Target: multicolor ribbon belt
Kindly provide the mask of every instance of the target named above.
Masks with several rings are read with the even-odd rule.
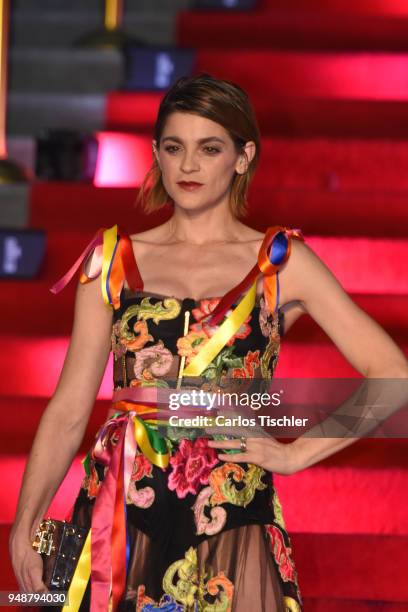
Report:
[[[92,514],[91,528],[79,559],[69,591],[69,612],[78,612],[89,578],[91,578],[91,612],[106,612],[111,607],[115,611],[125,589],[127,569],[129,561],[129,538],[126,525],[126,496],[131,479],[137,448],[156,466],[165,469],[169,462],[169,453],[165,439],[158,434],[157,427],[157,407],[131,399],[131,401],[121,399],[113,403],[114,413],[99,430],[95,444],[83,462],[86,473],[90,476],[91,459],[106,468],[104,477],[99,486]],[[144,389],[137,389],[142,397]]]

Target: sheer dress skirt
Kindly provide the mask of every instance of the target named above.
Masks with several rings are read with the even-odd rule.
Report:
[[[139,462],[136,472],[139,479],[132,481],[130,487],[135,487],[136,495],[129,492],[126,501],[129,554],[126,578],[126,589],[119,606],[119,611],[150,612],[156,610],[180,612],[222,612],[274,612],[301,611],[302,601],[298,587],[290,540],[285,528],[280,505],[273,483],[273,474],[251,464],[218,461],[206,478],[201,472],[203,484],[197,485],[195,495],[190,484],[178,480],[179,488],[171,477],[171,465],[165,469],[150,465],[146,471],[146,458],[141,454],[136,456],[135,463]],[[95,496],[104,476],[104,467],[93,462],[91,476],[84,479],[73,509],[72,522],[90,528]],[[90,611],[90,579],[79,612]],[[149,488],[149,494],[140,497]]]

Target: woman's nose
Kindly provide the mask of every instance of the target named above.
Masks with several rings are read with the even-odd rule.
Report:
[[[181,170],[185,172],[190,172],[194,171],[199,170],[199,165],[198,160],[194,153],[192,151],[191,153],[185,152],[186,153],[182,156],[181,165]]]

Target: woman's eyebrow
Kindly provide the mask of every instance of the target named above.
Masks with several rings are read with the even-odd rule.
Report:
[[[197,141],[199,144],[204,144],[211,141],[211,142],[216,141],[225,144],[224,140],[218,137],[214,136],[210,137],[208,137],[200,139]],[[162,142],[169,140],[170,140],[183,144],[183,140],[176,136],[168,136],[164,138],[163,137]]]

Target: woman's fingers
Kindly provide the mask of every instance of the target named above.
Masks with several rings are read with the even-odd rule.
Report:
[[[234,453],[233,455],[229,454],[222,454],[222,453],[218,455],[219,459],[224,461],[236,463],[237,462],[252,463],[257,464],[256,460],[252,457],[250,453]]]
[[[41,556],[32,549],[28,548],[24,552],[17,560],[13,562],[13,567],[20,591],[28,593],[35,593],[48,592],[48,590],[42,579],[43,569],[43,561]]]
[[[30,566],[30,571],[31,583],[33,591],[31,591],[36,593],[40,592],[44,593],[49,591],[48,590],[42,579],[43,569],[43,562],[41,557],[37,552],[38,560]]]
[[[208,440],[208,446],[220,450],[217,455],[220,460],[225,461],[253,463],[269,471],[284,475],[288,475],[293,473],[297,470],[294,466],[293,455],[288,445],[280,443],[274,438],[268,436],[268,438],[246,438],[246,452],[241,451],[241,439],[227,440]],[[233,449],[238,452],[230,453],[226,452],[222,453],[222,449],[226,451]]]

